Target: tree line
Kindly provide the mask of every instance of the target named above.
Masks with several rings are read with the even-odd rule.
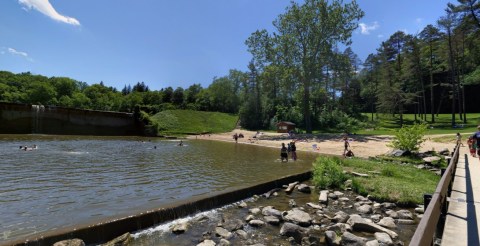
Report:
[[[402,126],[404,113],[415,113],[419,120],[435,122],[435,115],[448,109],[452,115],[452,126],[456,123],[457,116],[466,123],[466,109],[478,111],[478,100],[474,108],[469,102],[472,88],[480,88],[480,3],[475,0],[458,0],[457,5],[449,4],[444,15],[434,24],[426,26],[420,33],[413,35],[398,31],[381,43],[376,52],[371,54],[362,62],[350,47],[352,35],[364,13],[354,0],[346,4],[339,0],[307,0],[302,4],[293,2],[273,22],[275,31],[255,30],[245,42],[252,57],[245,71],[233,69],[226,76],[214,78],[210,85],[204,89],[200,84],[194,84],[187,88],[169,87],[156,91],[151,91],[144,82],[124,86],[122,90],[105,86],[102,82],[91,85],[65,77],[48,77],[26,73],[14,74],[6,71],[0,72],[0,101],[50,105],[100,110],[133,112],[136,107],[150,114],[169,109],[184,109],[225,112],[239,115],[243,127],[250,129],[263,129],[273,127],[277,121],[290,121],[309,132],[321,128],[333,128],[347,130],[365,120],[360,112],[369,112],[373,121],[378,112],[398,115]]]

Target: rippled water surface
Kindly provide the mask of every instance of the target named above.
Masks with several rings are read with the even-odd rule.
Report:
[[[184,140],[185,146],[181,147],[177,146],[178,141],[172,141],[133,137],[89,137],[67,136],[17,135],[0,135],[0,243],[15,239],[24,238],[40,232],[77,225],[89,224],[116,217],[135,214],[139,212],[209,193],[222,191],[228,188],[244,187],[310,169],[314,155],[310,153],[301,153],[297,162],[281,163],[279,159],[279,150],[249,145],[200,140]],[[18,148],[25,145],[32,146],[35,144],[39,147],[35,150],[22,151]]]

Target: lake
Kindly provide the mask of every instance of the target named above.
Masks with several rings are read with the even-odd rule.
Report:
[[[139,137],[101,137],[34,135],[0,135],[0,243],[12,240],[30,237],[39,233],[79,225],[87,225],[125,216],[183,201],[199,196],[234,188],[239,188],[310,170],[315,157],[315,153],[299,153],[299,159],[295,162],[283,163],[279,161],[280,143],[278,149],[261,147],[252,145],[203,140],[183,140],[185,146],[177,146],[179,140],[169,140]],[[24,151],[19,146],[29,146],[38,145],[37,149]]]

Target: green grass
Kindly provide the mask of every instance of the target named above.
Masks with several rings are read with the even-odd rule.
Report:
[[[151,120],[158,125],[158,135],[182,135],[195,134],[216,133],[232,131],[234,129],[238,119],[238,116],[216,112],[210,112],[187,110],[167,110],[158,113],[151,117]]]
[[[467,122],[465,125],[460,119],[458,113],[456,116],[456,121],[457,125],[464,125],[460,128],[453,128],[451,125],[451,114],[440,114],[435,117],[435,123],[430,122],[431,116],[427,115],[427,122],[423,122],[430,126],[425,134],[450,134],[459,132],[462,133],[471,133],[476,131],[479,124],[480,126],[480,113],[469,113],[467,116]],[[400,124],[399,114],[393,116],[389,114],[378,114],[378,118],[372,123],[376,126],[374,128],[364,129],[356,132],[359,134],[374,135],[390,135],[394,134],[395,130],[399,128]],[[413,125],[415,122],[414,114],[404,114],[403,116],[405,125]],[[370,114],[364,112],[364,115],[370,117]],[[420,122],[420,119],[417,115],[417,122]]]
[[[426,193],[433,193],[440,179],[440,177],[429,171],[418,169],[412,165],[401,165],[389,162],[381,162],[354,158],[350,159],[341,160],[341,165],[344,170],[348,172],[356,172],[370,174],[368,178],[358,177],[350,177],[353,182],[354,189],[362,195],[370,195],[375,199],[381,201],[389,201],[404,205],[413,205],[423,203],[423,195]],[[313,165],[318,165],[319,158]]]

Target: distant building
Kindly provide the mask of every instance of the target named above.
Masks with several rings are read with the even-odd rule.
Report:
[[[280,133],[287,133],[295,130],[296,126],[294,123],[290,122],[282,121],[277,123],[277,132]]]

